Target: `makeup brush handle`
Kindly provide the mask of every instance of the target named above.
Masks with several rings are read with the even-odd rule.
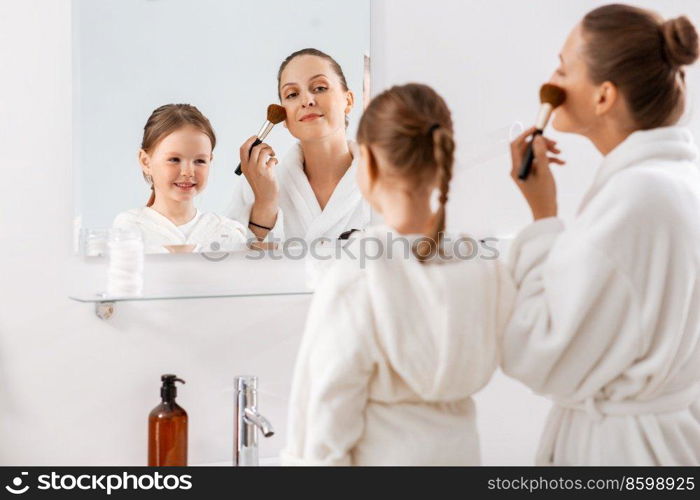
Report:
[[[254,147],[262,143],[261,139],[260,138],[256,138],[256,139],[249,149],[249,156]],[[242,172],[241,164],[240,162],[237,168],[236,167],[235,174],[239,176],[243,173]]]
[[[533,134],[531,140],[528,145],[519,171],[518,178],[522,180],[526,180],[530,173],[534,159],[534,151],[533,147],[535,136],[542,135],[543,131],[538,128]]]

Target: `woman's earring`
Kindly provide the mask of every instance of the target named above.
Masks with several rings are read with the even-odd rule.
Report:
[[[151,185],[149,186],[153,186],[153,180],[152,176],[147,174],[145,177],[147,182]]]

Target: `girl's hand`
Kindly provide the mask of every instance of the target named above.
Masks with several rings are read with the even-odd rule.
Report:
[[[511,144],[512,167],[511,176],[521,191],[530,207],[535,220],[557,216],[556,183],[549,167],[550,162],[562,165],[566,164],[563,160],[548,154],[559,155],[560,151],[556,146],[556,142],[541,135],[536,136],[533,143],[534,159],[529,176],[524,181],[518,178],[519,171],[528,145],[527,138],[535,132],[535,127],[531,127],[515,139]]]
[[[255,197],[255,201],[251,211],[250,220],[257,224],[272,228],[276,222],[278,207],[279,185],[273,168],[278,162],[273,149],[265,143],[261,143],[250,150],[257,137],[253,136],[242,145],[240,149],[241,168],[253,191]],[[251,230],[260,238],[264,238],[267,231],[251,226]]]

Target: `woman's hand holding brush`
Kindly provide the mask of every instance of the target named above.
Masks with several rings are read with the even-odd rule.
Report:
[[[258,136],[252,136],[240,148],[241,169],[252,189],[255,197],[255,201],[251,210],[250,221],[256,225],[249,227],[258,238],[264,238],[268,231],[257,226],[273,227],[277,219],[279,187],[274,168],[278,161],[272,148],[267,143],[261,143],[251,148],[252,144],[257,140]]]
[[[515,139],[511,144],[512,169],[511,176],[522,193],[530,207],[535,220],[557,216],[558,212],[556,194],[556,184],[549,166],[552,163],[563,165],[564,161],[554,156],[560,154],[560,150],[556,146],[556,142],[538,134],[533,140],[534,159],[530,173],[526,180],[520,180],[519,175],[523,158],[528,148],[528,139],[536,131],[536,127],[531,127]]]

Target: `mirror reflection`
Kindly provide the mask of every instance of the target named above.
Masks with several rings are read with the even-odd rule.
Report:
[[[350,10],[315,0],[303,0],[290,15],[286,3],[277,0],[254,5],[247,2],[187,1],[119,0],[74,0],[74,148],[76,159],[76,229],[110,228],[136,230],[142,235],[146,254],[243,250],[253,242],[271,245],[297,240],[333,242],[349,231],[369,226],[371,211],[359,192],[356,174],[360,153],[353,139],[367,90],[369,41],[369,0]],[[270,104],[276,104],[285,118],[261,141],[255,132]],[[284,10],[285,16],[269,15]]]

